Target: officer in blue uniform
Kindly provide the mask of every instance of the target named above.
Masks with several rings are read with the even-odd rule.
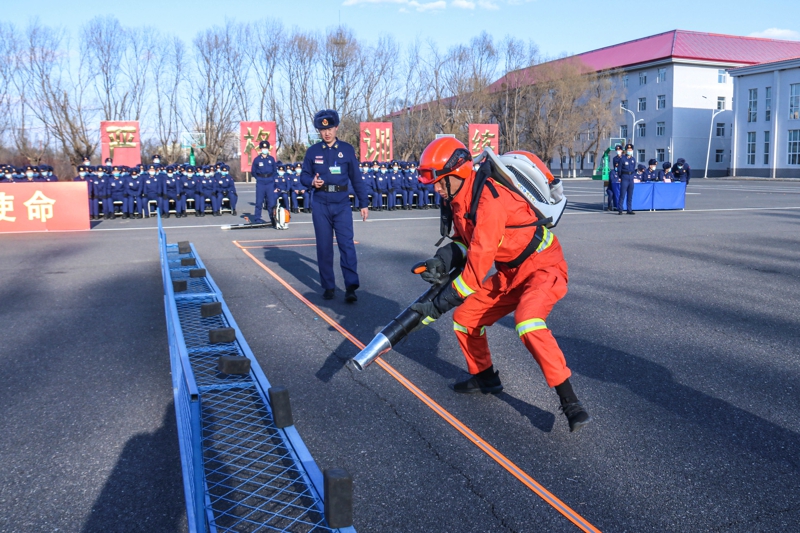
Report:
[[[124,184],[123,193],[124,191],[123,208],[123,218],[134,218],[136,215],[136,200],[141,197],[142,185],[138,168],[134,168],[123,178]]]
[[[187,201],[190,198],[194,200],[196,193],[197,183],[194,176],[194,168],[190,165],[183,166],[183,171],[181,179],[181,186],[182,192],[180,196],[176,210],[180,212],[183,217],[186,217]],[[196,211],[194,216],[200,216]]]
[[[339,122],[339,114],[334,110],[320,110],[314,117],[314,126],[320,133],[322,141],[311,146],[306,152],[302,168],[301,179],[304,186],[314,188],[312,219],[316,236],[317,260],[324,299],[333,299],[335,289],[335,280],[333,266],[333,238],[335,234],[341,257],[340,263],[346,288],[345,301],[350,302],[358,301],[355,292],[359,285],[352,216],[347,192],[349,180],[362,207],[367,201],[364,180],[359,179],[358,161],[353,146],[336,138]],[[369,210],[364,206],[361,210],[362,220],[367,221]]]
[[[111,178],[109,179],[108,186],[110,197],[110,218],[114,218],[118,210],[124,217],[125,195],[125,182],[122,178],[122,174],[121,167],[115,165],[112,169]],[[118,201],[120,205],[116,205]]]
[[[281,201],[280,205],[286,209],[289,209],[289,182],[286,176],[286,166],[280,163],[277,167],[278,171],[274,181],[275,183],[274,190],[277,206],[277,200],[280,199]],[[272,209],[270,209],[270,214],[272,213]]]
[[[615,155],[610,162],[609,177],[609,201],[610,203],[609,210],[613,209],[618,211],[620,200],[620,188],[619,163],[623,154],[623,147],[620,145],[615,145]]]
[[[217,185],[212,168],[208,166],[203,166],[201,175],[198,181],[195,200],[196,208],[200,212],[199,216],[204,217],[206,208],[205,199],[211,200],[212,214],[218,210],[217,204],[218,204],[216,193],[217,193]]]
[[[150,208],[150,202],[155,200],[157,206],[161,206],[161,182],[158,176],[156,164],[151,164],[148,169],[147,175],[142,177],[142,190],[140,198],[140,205],[139,210],[141,215],[148,219],[151,215]]]
[[[224,163],[220,165],[220,171],[217,177],[218,194],[218,202],[221,210],[224,198],[227,198],[229,203],[232,216],[237,214],[236,208],[238,200],[238,196],[234,181],[230,174],[230,167]]]
[[[306,196],[306,188],[303,186],[298,173],[296,173],[292,165],[287,165],[287,175],[290,182],[289,186],[291,193],[291,200],[292,212],[299,213],[300,211],[298,198],[302,196],[304,199],[304,205],[307,205]]]
[[[689,183],[690,178],[690,174],[691,168],[690,167],[683,158],[679,158],[676,163],[672,168],[672,172],[675,177],[676,181],[682,181],[686,183],[687,187]]]
[[[627,213],[632,215],[635,214],[632,208],[632,202],[634,185],[633,181],[637,166],[636,161],[633,155],[634,146],[631,144],[627,144],[625,154],[621,156],[618,165],[618,170],[620,181],[620,197],[617,206],[618,214],[622,215],[622,207],[623,201],[626,201]]]
[[[648,162],[648,166],[644,173],[644,179],[641,181],[648,182],[654,182],[658,181],[657,163],[656,159],[650,159]]]
[[[181,193],[181,185],[180,180],[175,174],[175,167],[170,165],[166,167],[166,176],[162,178],[162,215],[165,219],[170,217],[170,201],[175,202],[176,218],[179,217],[177,206],[179,196]]]
[[[388,193],[388,182],[387,167],[386,163],[381,163],[379,167],[379,171],[374,180],[374,189],[375,195],[373,198],[373,208],[378,211],[383,211],[383,195]]]
[[[275,186],[275,179],[277,165],[275,160],[270,154],[270,143],[264,140],[259,143],[261,154],[254,159],[251,169],[251,173],[256,180],[256,197],[253,223],[264,223],[262,216],[262,211],[265,200],[267,201],[268,211],[269,217],[274,225],[273,209],[276,203]]]
[[[393,160],[391,169],[388,176],[387,210],[392,211],[396,210],[397,194],[401,192],[403,182],[403,178],[400,169],[399,162]]]
[[[674,176],[671,171],[671,166],[672,166],[670,162],[664,162],[662,165],[662,169],[658,173],[658,181],[674,181]]]
[[[95,220],[96,213],[93,210],[93,193],[92,180],[91,176],[84,165],[77,166],[78,175],[73,178],[73,182],[85,182],[87,185],[87,193],[89,208],[90,220]],[[6,169],[7,173],[6,176],[10,179],[10,172]]]

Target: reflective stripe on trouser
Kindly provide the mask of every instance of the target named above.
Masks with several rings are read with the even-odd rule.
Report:
[[[553,387],[562,383],[571,375],[563,354],[545,322],[554,304],[564,296],[567,288],[566,262],[536,271],[521,285],[506,293],[500,289],[506,285],[500,272],[490,277],[482,287],[456,309],[453,317],[455,333],[467,363],[469,373],[476,374],[492,366],[492,359],[484,327],[491,325],[510,313],[514,312],[518,336],[540,367],[549,386]]]

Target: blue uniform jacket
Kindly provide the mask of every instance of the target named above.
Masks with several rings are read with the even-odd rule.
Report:
[[[610,181],[615,183],[619,181],[619,163],[622,157],[623,156],[615,155],[611,162],[611,167],[609,170],[609,177]]]
[[[419,186],[418,177],[416,171],[413,172],[409,171],[404,171],[403,189],[411,191],[419,190]]]
[[[251,167],[251,174],[257,179],[267,179],[274,178],[276,174],[276,163],[274,158],[270,155],[265,156],[263,155],[259,155],[254,160]]]
[[[678,164],[674,164],[671,170],[674,176],[677,181],[686,181],[690,179],[690,173],[691,169],[688,164],[684,164],[682,169],[678,168]]]
[[[181,183],[179,178],[174,175],[170,178],[167,174],[162,181],[162,190],[161,194],[167,196],[174,197],[179,195],[182,191]]]
[[[659,181],[658,176],[658,174],[656,170],[652,170],[648,169],[644,171],[644,179],[641,181],[651,182],[649,181],[656,182],[654,181]]]
[[[361,206],[367,204],[367,191],[364,186],[364,180],[360,179],[359,163],[352,145],[337,139],[331,147],[322,142],[312,145],[307,151],[304,159],[300,178],[303,185],[309,189],[316,174],[323,180],[325,185],[334,185],[346,188],[349,181]],[[324,187],[316,191],[324,195],[332,201],[345,201],[349,198],[346,189],[340,192],[326,192]],[[315,199],[319,198],[315,193]]]
[[[183,176],[180,181],[181,181],[181,187],[184,194],[188,196],[190,195],[194,195],[197,185],[197,183],[194,176],[188,177],[190,176]]]
[[[206,196],[217,193],[217,180],[215,180],[213,176],[207,177],[204,176],[200,179],[197,187],[197,191],[202,194]]]
[[[621,178],[625,176],[629,178],[636,173],[637,163],[633,156],[623,155],[620,159],[618,167],[619,171],[619,177]]]
[[[388,191],[389,185],[388,174],[379,172],[375,178],[375,192],[382,193]]]
[[[161,192],[161,183],[157,180],[155,176],[148,175],[142,179],[142,196],[150,198],[156,198],[160,196]]]
[[[135,177],[128,175],[124,180],[124,190],[125,196],[132,197],[137,197],[141,195],[142,187],[142,181],[139,176]]]
[[[671,171],[666,171],[662,169],[663,170],[659,170],[658,175],[658,181],[664,181],[667,179],[674,181],[674,176]]]

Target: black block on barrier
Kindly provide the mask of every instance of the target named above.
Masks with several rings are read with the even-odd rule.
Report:
[[[193,269],[189,271],[190,277],[193,278],[202,278],[206,276],[206,270],[201,268],[199,269]]]
[[[222,314],[222,309],[221,302],[211,302],[209,303],[205,303],[201,305],[201,317],[206,318],[216,316]]]
[[[353,483],[352,478],[347,471],[341,468],[333,468],[324,470],[324,513],[328,526],[334,529],[348,527],[353,525]]]
[[[220,329],[209,330],[209,340],[211,344],[228,343],[235,341],[235,330],[232,328],[218,328]]]
[[[274,423],[279,429],[293,425],[293,417],[290,403],[289,392],[286,387],[278,386],[269,388],[268,393],[273,416]]]
[[[190,241],[181,241],[179,242],[178,243],[178,248],[179,254],[184,254],[191,253]]]
[[[186,291],[188,287],[188,283],[187,280],[174,280],[172,281],[173,285],[173,292],[181,292]]]
[[[218,359],[218,370],[220,373],[232,375],[245,375],[250,372],[251,362],[247,357],[239,356],[220,356]]]
[[[196,258],[182,258],[181,261],[181,266],[196,266]]]

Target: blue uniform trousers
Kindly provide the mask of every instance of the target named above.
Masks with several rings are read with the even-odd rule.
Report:
[[[170,213],[170,200],[175,201],[175,206],[176,214],[178,211],[178,197],[177,192],[167,192],[165,196],[161,200],[161,214],[164,215]]]
[[[275,180],[272,178],[256,178],[256,197],[254,213],[254,220],[262,220],[262,212],[264,203],[266,199],[268,213],[271,221],[273,218],[273,209],[277,202],[277,196],[275,192]]]
[[[194,192],[192,191],[190,192],[184,192],[178,199],[176,203],[176,212],[181,213],[185,213],[186,211],[188,194],[194,196]]]
[[[92,198],[89,200],[90,204],[90,208],[89,206],[90,214],[92,216],[98,216],[99,214],[99,204],[100,200],[97,198]]]
[[[135,198],[134,196],[126,195],[123,199],[123,212],[130,215],[134,214],[135,210],[135,201],[134,203]]]
[[[140,213],[145,214],[145,213],[149,216],[154,215],[153,209],[151,205],[150,206],[150,201],[156,201],[156,206],[161,208],[161,199],[159,195],[155,194],[150,194],[142,196],[139,200],[139,206]]]
[[[279,193],[275,193],[276,199],[276,205],[277,203],[277,199],[281,199],[281,203],[280,205],[286,209],[289,209],[289,197],[288,192],[277,192]]]
[[[623,203],[627,197],[627,202],[625,203],[628,212],[632,212],[632,203],[634,184],[632,175],[622,174],[620,181],[620,186],[619,201],[617,205],[617,210],[622,213]]]
[[[291,193],[291,204],[292,210],[298,210],[299,208],[298,196],[302,194],[297,191],[292,190]]]
[[[236,210],[236,206],[238,201],[238,196],[235,192],[229,191],[225,191],[217,193],[218,204],[221,208],[223,204],[223,199],[227,198],[229,202],[231,211]]]
[[[352,213],[349,200],[346,196],[341,201],[329,201],[326,193],[316,193],[314,197],[312,216],[316,239],[317,259],[322,289],[335,289],[335,280],[333,264],[333,239],[335,234],[340,254],[340,261],[345,287],[359,286],[359,280],[357,272],[357,258],[354,243],[354,234]]]

